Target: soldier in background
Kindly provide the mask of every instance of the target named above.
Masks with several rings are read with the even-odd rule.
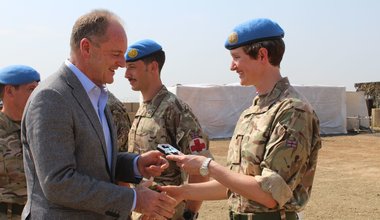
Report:
[[[206,183],[186,185],[182,187],[171,186],[160,188],[180,200],[184,199],[205,200],[228,199],[230,210],[230,220],[267,219],[275,220],[280,219],[297,220],[297,213],[304,208],[309,200],[316,168],[318,151],[321,147],[319,124],[317,116],[311,106],[305,98],[291,86],[287,77],[282,77],[280,71],[280,65],[285,49],[285,45],[283,41],[284,32],[278,24],[268,19],[254,19],[239,25],[231,32],[225,44],[232,57],[231,70],[238,73],[241,85],[245,86],[254,85],[258,94],[254,99],[252,106],[242,113],[236,126],[229,148],[226,168],[206,157],[183,155],[179,156],[171,155],[166,158],[171,159],[189,173],[202,173],[216,179]]]
[[[199,123],[189,106],[176,97],[174,94],[170,93],[162,83],[160,76],[165,60],[165,54],[160,45],[151,40],[141,40],[128,47],[126,55],[126,77],[129,81],[133,90],[142,92],[143,102],[140,106],[136,114],[129,134],[128,147],[128,151],[140,154],[151,150],[155,150],[158,144],[170,144],[185,154],[191,154],[202,155],[210,157],[211,155],[208,149],[208,138],[203,132]],[[155,178],[154,181],[161,185],[180,185],[184,183],[186,177],[175,163],[171,162],[169,168],[164,171],[161,176]],[[187,201],[176,206],[176,212],[172,219],[176,220],[181,219],[195,219],[201,205],[201,201]],[[197,175],[190,175],[188,181],[192,183],[208,181],[208,177]]]
[[[40,80],[40,76],[37,71],[30,67],[22,65],[13,65],[0,69],[0,96],[3,105],[0,112],[0,220],[11,219],[20,219],[22,211],[27,199],[26,184],[23,162],[23,157],[20,133],[21,131],[20,124],[25,105],[31,93],[37,86]]]
[[[131,123],[127,110],[122,102],[109,91],[108,92],[108,99],[107,104],[109,105],[111,113],[112,113],[113,119],[114,122],[116,127],[117,133],[118,150],[121,152],[126,152],[128,149],[128,137],[129,131],[131,127]]]

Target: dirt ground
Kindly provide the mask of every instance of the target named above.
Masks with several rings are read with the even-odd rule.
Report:
[[[363,133],[359,134],[354,134],[322,137],[322,149],[320,150],[316,176],[314,182],[311,198],[305,209],[301,214],[301,218],[307,220],[334,219],[340,219],[344,220],[353,219],[380,219],[380,133]],[[228,208],[226,199],[221,201],[205,201],[202,206],[198,219],[205,220],[228,220]],[[210,142],[210,148],[217,162],[221,164],[225,164],[225,162],[229,140],[215,140]]]

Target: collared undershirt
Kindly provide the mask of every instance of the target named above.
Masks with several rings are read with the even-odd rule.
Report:
[[[104,111],[107,103],[108,97],[107,89],[105,85],[103,85],[100,87],[95,84],[82,72],[74,65],[68,60],[65,60],[65,64],[76,76],[84,88],[90,100],[99,119],[100,124],[101,124],[105,139],[107,152],[107,163],[111,171],[112,169],[112,148],[113,150],[111,134],[109,127]],[[138,171],[137,165],[137,161],[138,157],[136,157],[133,162],[134,164],[134,169],[135,175],[139,177],[141,175]],[[133,188],[134,196],[131,212],[135,209],[136,203],[136,193]]]

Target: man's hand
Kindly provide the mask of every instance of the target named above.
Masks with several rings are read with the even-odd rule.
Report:
[[[148,178],[148,179],[153,176],[160,176],[161,174],[165,169],[169,167],[169,162],[164,158],[162,153],[156,150],[154,151],[150,151],[140,155],[140,156],[137,162],[139,171],[143,177]]]
[[[200,175],[200,168],[202,164],[206,159],[206,157],[198,155],[168,155],[167,154],[166,159],[175,161],[177,165],[178,166],[185,170],[189,175]]]
[[[169,196],[164,192],[160,193],[152,190],[143,185],[140,185],[135,188],[136,194],[136,206],[135,211],[141,213],[146,217],[143,218],[150,219],[167,219],[172,217],[175,211],[176,201],[175,199]]]

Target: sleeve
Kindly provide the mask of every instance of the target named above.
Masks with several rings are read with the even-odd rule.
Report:
[[[292,107],[282,111],[279,116],[274,122],[272,132],[269,139],[264,157],[264,159],[260,165],[263,170],[261,176],[256,176],[255,178],[260,184],[263,190],[271,193],[273,198],[277,201],[281,208],[293,195],[293,191],[301,181],[307,169],[308,160],[310,156],[312,146],[313,130],[313,113],[296,107]]]
[[[1,187],[0,194],[0,200],[5,201],[19,201],[26,202],[26,183],[24,169],[23,165],[22,148],[21,144],[20,137],[13,127],[10,131],[12,132],[6,132],[5,129],[9,128],[8,126],[5,128],[0,125],[0,183]],[[0,123],[4,123],[1,120],[0,118]]]
[[[183,103],[182,107],[182,111],[176,111],[177,118],[175,128],[176,126],[176,138],[177,144],[182,152],[186,154],[202,155],[208,157],[212,157],[212,156],[209,150],[209,142],[208,137],[203,131],[200,125],[198,120],[191,110],[189,106]]]
[[[134,167],[134,162],[133,164],[134,158],[138,156],[137,154],[123,152],[118,154],[116,165],[116,179],[119,181],[127,182],[132,183],[139,183],[141,180],[141,178],[135,178]]]

